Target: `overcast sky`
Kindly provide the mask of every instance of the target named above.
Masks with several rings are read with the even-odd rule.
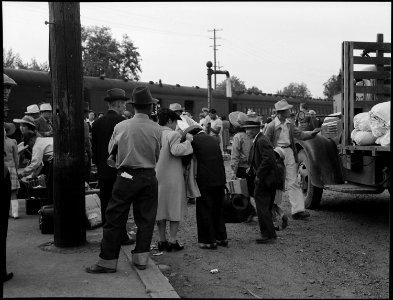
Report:
[[[216,29],[217,44],[216,63],[224,69],[244,82],[247,88],[255,86],[267,93],[275,93],[292,82],[305,83],[314,97],[323,97],[323,84],[333,75],[337,75],[341,65],[341,42],[346,41],[357,41],[374,42],[378,33],[384,34],[384,42],[391,42],[391,2],[117,2],[80,2],[81,24],[85,26],[106,26],[111,28],[114,37],[120,42],[123,34],[127,34],[134,43],[141,55],[141,81],[151,81],[186,86],[198,86],[207,88],[206,61],[214,62],[212,29]],[[25,2],[3,1],[3,50],[11,48],[20,55],[24,62],[29,62],[34,57],[39,62],[48,61],[49,28],[43,23],[49,20],[48,2]],[[217,82],[224,80],[226,75],[217,75]]]

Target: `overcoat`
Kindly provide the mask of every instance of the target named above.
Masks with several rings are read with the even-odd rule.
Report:
[[[181,156],[187,155],[193,153],[193,149],[190,142],[187,140],[180,144],[181,134],[165,126],[163,128],[161,142],[162,146],[156,168],[156,175],[158,183],[158,204],[156,220],[182,221],[186,214],[187,210],[187,202],[183,166]]]

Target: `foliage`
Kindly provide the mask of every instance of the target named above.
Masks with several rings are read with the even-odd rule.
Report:
[[[338,75],[333,75],[329,78],[327,82],[323,83],[324,89],[323,94],[329,99],[333,99],[333,96],[340,92],[342,87],[341,79],[341,75],[340,74]]]
[[[83,69],[84,75],[93,76],[98,76],[103,74],[107,77],[112,78],[124,79],[125,78],[138,81],[140,77],[137,72],[141,72],[140,59],[140,55],[133,43],[127,35],[123,35],[121,43],[117,42],[113,37],[109,27],[97,27],[99,26],[86,27],[82,26],[81,34],[82,44],[82,53]]]
[[[49,71],[49,66],[47,62],[42,63],[38,63],[36,59],[32,58],[30,63],[24,63],[20,57],[19,53],[14,53],[12,49],[13,48],[11,48],[7,50],[7,51],[3,49],[3,67],[5,68],[22,69],[38,71]]]
[[[281,94],[290,96],[295,97],[295,96],[300,97],[307,98],[311,97],[311,93],[307,87],[308,86],[304,83],[300,83],[302,84],[292,82],[287,86],[282,89],[284,90],[279,90],[278,89],[277,94]]]
[[[254,94],[262,93],[262,89],[261,91],[258,87],[255,86],[250,87],[252,88],[247,88],[247,92],[256,93]]]
[[[242,81],[238,78],[235,76],[231,76],[230,78],[232,90],[232,92],[239,91],[245,91],[246,89],[246,85],[245,87],[244,81]],[[223,82],[217,83],[216,89],[225,91],[226,89],[226,80],[221,81]]]

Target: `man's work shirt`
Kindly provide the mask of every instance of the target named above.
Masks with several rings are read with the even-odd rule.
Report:
[[[32,149],[32,158],[30,163],[22,172],[22,176],[26,176],[29,175],[39,168],[43,163],[44,162],[48,162],[52,160],[53,158],[53,137],[37,137],[34,145]]]
[[[278,117],[277,116],[274,120],[276,130],[281,127],[281,132],[278,138],[277,142],[277,146],[282,147],[286,147],[290,145],[291,144],[290,139],[290,132],[289,125],[287,125],[291,123],[287,118],[284,123],[281,123]]]
[[[248,162],[248,159],[250,151],[252,145],[252,141],[248,135],[244,132],[239,132],[234,135],[232,144],[231,159],[230,165],[235,174],[236,174],[238,167],[249,168],[250,166]]]
[[[161,141],[162,127],[158,124],[150,119],[146,114],[137,113],[133,118],[122,121],[116,125],[108,145],[108,153],[117,153],[116,158],[116,168],[118,169],[122,167],[135,168],[155,168],[156,164],[158,160],[161,146]]]

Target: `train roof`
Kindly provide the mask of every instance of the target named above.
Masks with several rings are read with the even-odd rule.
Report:
[[[147,82],[143,82],[127,80],[105,78],[88,76],[84,76],[84,88],[89,90],[104,91],[117,87],[125,90],[129,95],[136,86],[149,86],[152,94],[169,95],[187,95],[187,97],[207,97],[207,88],[201,88],[197,86],[191,87],[186,86],[155,83],[153,81]],[[16,69],[5,68],[3,72],[16,81],[19,87],[22,86],[45,86],[50,87],[51,83],[50,72]],[[322,103],[331,104],[332,100],[309,98],[305,99],[300,97],[293,97],[285,95],[264,93],[254,93],[241,91],[237,91],[233,94],[233,98],[240,96],[250,100],[257,100],[263,98],[264,101],[270,101],[274,102],[284,98],[288,101],[296,103],[305,102],[312,104],[320,104]],[[212,95],[217,99],[225,99],[226,97],[224,91],[213,90]]]

